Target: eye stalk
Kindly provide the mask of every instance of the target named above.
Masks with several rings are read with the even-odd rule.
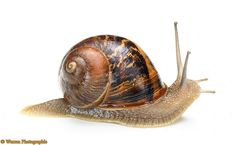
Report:
[[[77,64],[75,63],[77,62],[72,61],[68,63],[67,63],[66,67],[66,71],[69,73],[71,73],[75,72]]]

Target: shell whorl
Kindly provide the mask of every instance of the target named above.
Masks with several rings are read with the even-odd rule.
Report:
[[[148,102],[152,102],[166,93],[167,87],[161,80],[158,73],[145,53],[133,42],[125,38],[109,35],[101,35],[94,37],[88,38],[77,44],[69,51],[63,61],[61,69],[62,75],[60,75],[62,87],[66,98],[73,106],[85,108],[97,106],[104,108],[117,108],[131,107],[145,104]],[[82,62],[77,64],[76,69],[82,70],[81,72],[85,71],[79,75],[71,77],[71,79],[80,80],[75,82],[66,78],[68,74],[74,67],[73,62],[68,64],[68,60],[74,57]],[[82,101],[83,102],[75,103],[78,101]]]
[[[107,60],[103,53],[97,49],[89,47],[82,47],[78,49],[74,49],[69,52],[63,61],[61,68],[60,74],[60,78],[61,84],[65,99],[75,107],[83,108],[87,108],[91,107],[96,106],[101,103],[106,95],[107,90],[109,83],[109,65]]]

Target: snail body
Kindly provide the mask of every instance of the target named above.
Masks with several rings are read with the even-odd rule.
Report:
[[[141,48],[131,41],[122,37],[110,35],[102,35],[88,38],[75,45],[63,58],[59,73],[59,78],[64,98],[60,98],[36,105],[26,107],[22,112],[28,114],[40,115],[40,114],[57,116],[74,117],[87,120],[110,122],[137,127],[151,127],[167,125],[175,122],[200,94],[202,90],[198,84],[201,80],[197,81],[191,80],[186,78],[187,64],[190,52],[188,52],[185,61],[184,68],[182,65],[180,54],[178,38],[177,23],[175,23],[176,48],[177,58],[178,73],[176,81],[169,87],[161,80],[157,71],[148,57]]]

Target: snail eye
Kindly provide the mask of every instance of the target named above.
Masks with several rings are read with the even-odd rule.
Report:
[[[67,63],[66,67],[66,71],[69,73],[71,73],[75,72],[77,64],[75,63],[77,62],[72,61],[68,63]]]

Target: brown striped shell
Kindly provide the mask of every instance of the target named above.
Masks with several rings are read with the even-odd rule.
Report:
[[[101,107],[102,108],[113,108],[117,109],[127,107],[133,107],[153,102],[166,93],[167,87],[161,80],[156,70],[147,56],[140,47],[128,39],[117,36],[107,35],[101,35],[86,39],[77,44],[67,53],[62,62],[59,75],[61,86],[64,94],[64,98],[71,104],[76,107],[81,108]]]

